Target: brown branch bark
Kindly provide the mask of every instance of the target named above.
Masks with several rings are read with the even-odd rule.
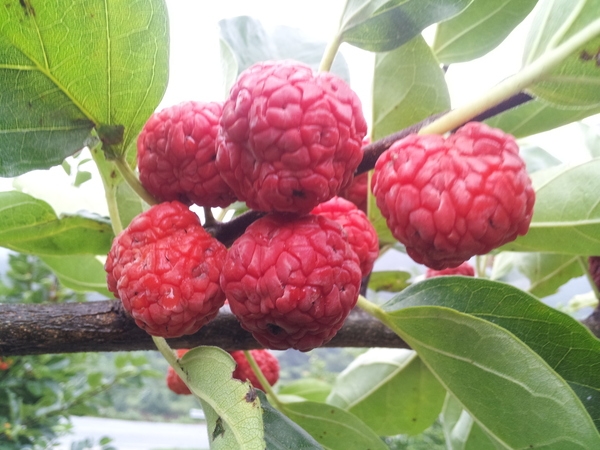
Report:
[[[154,350],[155,346],[150,336],[142,330],[127,316],[118,300],[77,303],[47,304],[0,304],[0,356],[79,352],[129,351],[134,350]],[[237,350],[259,348],[260,346],[249,333],[243,330],[234,315],[222,309],[217,318],[204,327],[196,334],[168,340],[169,344],[174,348],[191,348],[202,345],[211,345],[220,347],[226,350]],[[394,333],[377,320],[358,309],[354,309],[351,313],[342,328],[331,342],[324,346],[331,347],[386,347],[407,348],[406,344]]]

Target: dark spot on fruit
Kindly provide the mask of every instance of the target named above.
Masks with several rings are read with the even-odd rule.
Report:
[[[302,191],[298,190],[293,190],[292,193],[293,196],[296,197],[302,198],[306,198],[306,194]]]
[[[416,418],[412,418],[412,421],[415,422],[418,420]]]
[[[284,332],[283,328],[282,328],[277,325],[268,323],[266,326],[269,332],[274,335],[279,335],[283,333]]]
[[[116,178],[117,175],[115,170],[113,170],[112,172],[111,170],[110,177],[112,178]]]

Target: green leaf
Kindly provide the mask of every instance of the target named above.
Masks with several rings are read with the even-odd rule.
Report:
[[[235,82],[239,73],[238,64],[233,50],[226,40],[220,37],[219,42],[220,56],[221,66],[224,83],[224,94],[226,98],[229,95],[230,89]]]
[[[419,121],[436,113],[442,112],[450,108],[450,98],[443,72],[428,46],[422,37],[418,36],[396,50],[385,53],[378,53],[376,57],[373,86],[373,140],[377,140],[392,133],[403,129]]]
[[[181,366],[187,374],[187,385],[194,394],[200,398],[206,417],[210,444],[212,449],[264,449],[264,439],[261,402],[255,395],[255,391],[248,382],[241,382],[232,378],[235,363],[232,357],[224,351],[215,347],[197,347],[186,353],[180,361]]]
[[[303,378],[301,379],[295,380],[280,387],[278,391],[278,395],[294,395],[310,401],[319,402],[324,403],[331,390],[331,385],[325,381],[313,378]]]
[[[337,378],[327,402],[351,412],[374,430],[377,434],[388,436],[400,434],[418,434],[430,426],[440,413],[445,395],[445,390],[414,351],[403,349],[372,349],[357,357]]]
[[[265,394],[261,391],[257,390],[256,392],[260,401],[265,432],[266,450],[285,450],[289,449],[308,450],[312,449],[317,450],[324,448],[316,441],[304,430],[299,426],[270,405]]]
[[[541,99],[537,98],[526,103],[513,108],[484,121],[484,122],[493,127],[499,128],[519,138],[549,130],[574,122],[595,114],[600,113],[600,106],[572,108],[564,108],[547,102]]]
[[[219,22],[221,38],[229,47],[229,49],[220,48],[222,57],[230,58],[226,50],[230,50],[237,64],[237,75],[255,63],[263,61],[291,59],[302,62],[317,70],[322,56],[326,47],[326,42],[312,41],[300,29],[283,26],[279,26],[269,33],[265,30],[260,21],[249,16],[241,16],[228,19],[224,19]],[[342,55],[338,53],[330,70],[345,80],[349,82],[349,71],[346,63]],[[227,60],[228,72],[231,72],[232,64]]]
[[[526,170],[530,174],[540,170],[558,165],[562,162],[540,147],[534,146],[520,148],[519,153],[521,157],[526,163]]]
[[[394,0],[390,1],[376,0],[349,0],[346,4],[342,17],[338,33],[342,42],[346,42],[365,50],[380,52],[392,50],[406,43],[430,25],[447,19],[459,13],[469,5],[472,0]]]
[[[402,271],[377,271],[371,273],[368,288],[376,292],[380,291],[395,292],[399,292],[410,285],[408,281],[412,276],[410,273]]]
[[[569,384],[600,430],[600,373],[593,368],[600,366],[600,341],[593,336],[588,329],[570,316],[543,303],[536,298],[511,285],[483,279],[455,277],[450,276],[429,279],[411,286],[382,306],[385,311],[392,312],[415,306],[428,306],[452,309],[490,322],[501,327],[526,344]],[[464,337],[459,340],[471,346],[475,344]],[[500,347],[496,344],[496,353]]]
[[[448,450],[502,450],[506,448],[488,435],[481,428],[463,408],[456,398],[450,394],[447,394],[440,418],[441,418],[446,443]]]
[[[40,255],[78,255],[87,254],[98,255],[108,253],[114,236],[110,225],[106,220],[99,217],[85,217],[81,215],[63,216],[59,219],[49,204],[23,193],[15,191],[0,192],[0,245],[19,252]]]
[[[593,158],[600,157],[600,135],[597,130],[593,127],[585,123],[581,122],[578,124],[584,137],[585,143],[591,157]]]
[[[15,176],[34,169],[51,167],[83,147],[93,127],[105,130],[122,130],[122,137],[113,133],[99,133],[112,146],[115,153],[120,154],[135,140],[140,129],[158,104],[165,90],[168,76],[168,29],[166,5],[163,0],[138,0],[126,2],[110,0],[91,0],[74,4],[70,1],[38,2],[22,1],[4,2],[0,9],[0,89],[3,107],[0,111],[0,176]]]
[[[507,330],[485,320],[444,307],[432,306],[418,306],[396,310],[391,303],[384,306],[387,312],[385,322],[414,349],[446,388],[461,402],[474,419],[489,433],[509,448],[588,449],[600,446],[600,436],[587,412],[569,385],[548,366],[544,360]]]
[[[109,298],[114,298],[113,294],[107,289],[106,274],[103,264],[93,255],[63,255],[57,256],[45,255],[40,257],[43,262],[48,265],[58,278],[62,285],[75,291],[84,292],[95,291]]]
[[[283,404],[283,412],[306,431],[326,449],[334,450],[348,448],[379,450],[384,450],[388,448],[375,432],[353,415],[335,406],[313,402],[295,402]]]
[[[600,203],[597,196],[600,191],[600,158],[574,165],[562,165],[539,171],[531,175],[536,194],[536,199],[532,221],[527,234],[502,247],[503,250],[511,250],[536,252],[536,251],[588,256],[600,254]]]
[[[452,18],[439,24],[436,31],[433,49],[439,61],[445,64],[450,64],[468,61],[484,55],[501,43],[510,33],[532,10],[538,0],[502,0],[490,2],[489,0],[474,0],[468,7],[459,14]]]
[[[597,65],[597,57],[600,44],[600,36],[588,42],[584,48],[568,57],[561,65],[545,76],[543,80],[529,87],[528,91],[548,101],[561,105],[595,107],[600,106],[600,92],[597,88],[600,78],[600,71]],[[548,51],[553,49],[597,19],[600,15],[600,5],[597,1],[546,0],[541,1],[527,38],[523,59],[525,66],[536,60]]]
[[[573,278],[581,276],[584,274],[582,267],[579,260],[579,256],[546,253],[506,252],[510,254],[514,266],[523,274],[528,278],[531,284],[528,289],[530,293],[540,298],[556,293],[561,286]]]

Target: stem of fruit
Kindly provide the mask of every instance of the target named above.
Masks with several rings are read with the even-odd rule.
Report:
[[[187,375],[180,366],[178,362],[178,358],[175,352],[168,344],[164,338],[160,337],[152,336],[152,338],[157,348],[169,364],[187,385]]]
[[[385,315],[384,311],[375,304],[369,301],[363,296],[359,294],[357,305],[366,312],[372,316],[386,324]]]
[[[149,205],[155,205],[159,202],[151,195],[148,192],[142,185],[137,177],[133,171],[127,163],[124,158],[120,157],[116,159],[115,158],[114,162],[117,168],[124,179],[135,192]]]
[[[263,387],[269,399],[281,412],[282,409],[282,405],[273,389],[261,370],[256,361],[249,350],[244,350],[244,354],[249,363],[249,364],[260,383]]]
[[[111,223],[115,237],[123,231],[123,227],[119,213],[118,208],[118,203],[116,197],[116,193],[114,187],[109,188],[105,190],[107,205],[109,212]]]
[[[460,126],[490,108],[516,94],[536,82],[542,79],[558,66],[568,57],[593,38],[600,34],[600,19],[597,19],[553,49],[548,51],[515,74],[492,88],[484,95],[467,104],[453,110],[449,112],[432,123],[422,128],[418,133],[422,134],[443,134]]]
[[[341,44],[341,39],[339,35],[336,35],[328,44],[326,48],[320,63],[319,67],[319,71],[322,72],[330,71],[333,62]]]

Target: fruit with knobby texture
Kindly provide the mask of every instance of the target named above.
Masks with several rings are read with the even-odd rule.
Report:
[[[233,86],[223,108],[218,139],[216,164],[222,176],[239,199],[245,201],[250,208],[261,211],[306,214],[318,204],[331,198],[351,183],[354,172],[362,158],[362,141],[367,129],[359,98],[339,77],[327,72],[315,73],[309,66],[293,61],[260,62],[245,70]]]
[[[464,126],[448,138],[436,135],[411,135],[393,144],[377,161],[372,180],[372,187],[377,203],[394,237],[406,246],[407,253],[416,261],[436,270],[457,266],[475,255],[485,254],[527,233],[532,218],[535,195],[523,161],[519,156],[517,144],[512,136],[484,124],[473,122]]]
[[[213,207],[225,207],[235,201],[236,197],[220,175],[215,165],[216,151],[216,140],[222,109],[222,103],[189,101],[174,106],[168,107],[152,115],[144,126],[137,140],[139,177],[142,184],[150,194],[160,201],[179,201],[188,205],[194,203],[200,206]]]
[[[335,197],[323,203],[312,210],[311,214],[320,214],[339,223],[346,234],[349,243],[359,258],[362,276],[366,276],[371,273],[375,261],[379,254],[379,243],[376,231],[364,212],[358,209],[355,204],[341,197]]]
[[[268,382],[272,386],[279,380],[280,367],[277,359],[270,351],[263,349],[257,349],[255,350],[250,350],[250,353]],[[265,390],[252,369],[248,360],[243,351],[234,351],[230,353],[236,363],[236,367],[232,375],[233,378],[243,381],[249,381],[254,388]]]
[[[203,229],[197,216],[182,203],[174,201],[156,205],[136,217],[125,230],[115,238],[105,264],[109,289],[116,297],[121,299],[125,311],[132,316],[138,326],[154,336],[172,338],[194,333],[215,317],[226,298],[219,285],[220,274],[227,252],[226,248]]]
[[[286,216],[268,215],[251,224],[242,236],[236,240],[229,251],[221,277],[221,285],[226,294],[230,306],[243,328],[252,333],[255,339],[267,348],[283,350],[289,348],[305,351],[318,347],[332,339],[357,301],[361,282],[361,272],[358,258],[348,243],[340,225],[334,221],[319,215],[308,215],[293,219]]]

